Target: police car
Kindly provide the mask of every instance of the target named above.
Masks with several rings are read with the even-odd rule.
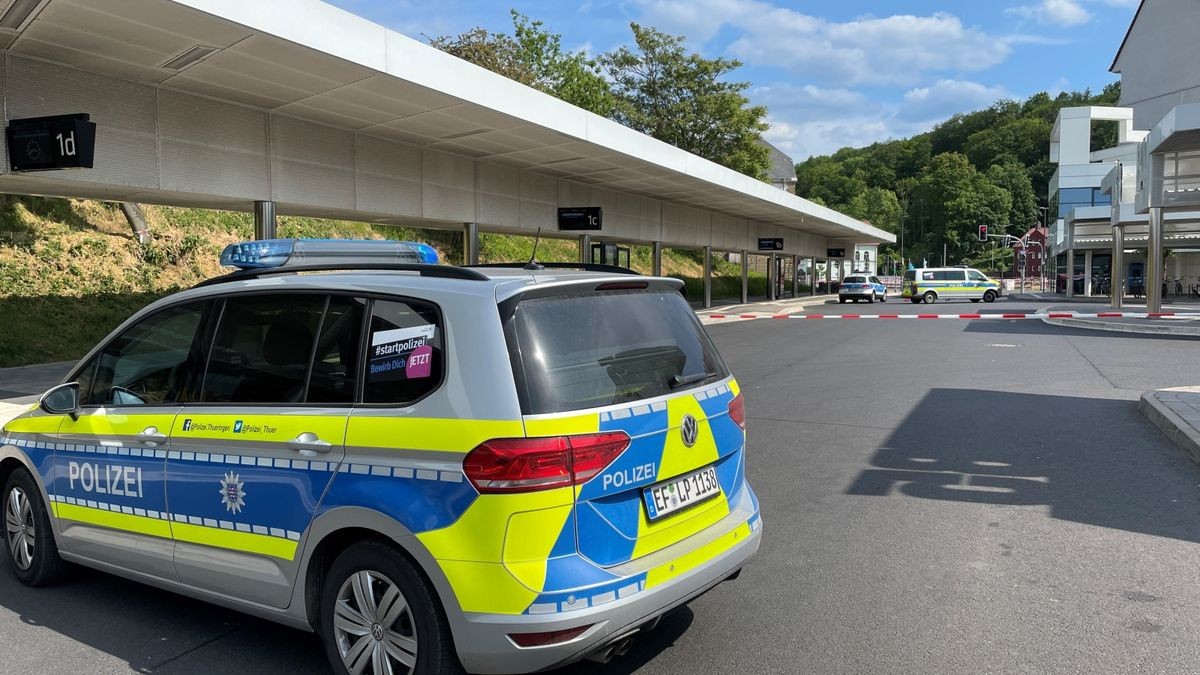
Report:
[[[526,672],[624,653],[632,636],[655,625],[660,617],[737,574],[760,545],[759,504],[745,476],[745,409],[739,388],[672,279],[531,264],[521,268],[440,266],[431,248],[411,243],[274,240],[231,245],[221,262],[241,269],[159,301],[134,315],[83,358],[67,379],[0,431],[0,466],[7,555],[18,580],[33,587],[51,583],[70,562],[93,567],[320,634],[335,672]]]

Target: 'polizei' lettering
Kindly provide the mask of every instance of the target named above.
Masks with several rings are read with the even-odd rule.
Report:
[[[602,489],[607,490],[611,487],[619,488],[648,480],[653,480],[657,473],[656,466],[653,462],[606,473],[602,479]]]
[[[69,488],[74,491],[77,486],[84,491],[92,493],[139,498],[143,497],[142,471],[140,467],[117,465],[101,465],[97,463],[79,463],[71,460],[68,465]]]

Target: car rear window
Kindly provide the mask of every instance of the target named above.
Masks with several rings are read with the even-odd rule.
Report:
[[[522,390],[522,404],[527,414],[555,413],[597,407],[652,398],[728,376],[727,369],[690,307],[678,292],[639,291],[525,299],[515,307],[508,333],[516,378]]]
[[[867,283],[866,278],[861,276],[850,276],[845,278],[845,283],[850,284],[862,284]]]

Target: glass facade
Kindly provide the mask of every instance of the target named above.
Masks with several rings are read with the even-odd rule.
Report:
[[[1056,197],[1058,205],[1057,210],[1059,218],[1065,218],[1073,208],[1106,205],[1111,204],[1111,197],[1101,192],[1100,188],[1062,188],[1057,192]]]

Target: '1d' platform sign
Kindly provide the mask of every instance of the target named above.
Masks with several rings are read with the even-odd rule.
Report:
[[[93,168],[96,131],[96,124],[91,122],[88,113],[10,120],[6,132],[10,169],[15,172],[41,171],[77,168]]]

